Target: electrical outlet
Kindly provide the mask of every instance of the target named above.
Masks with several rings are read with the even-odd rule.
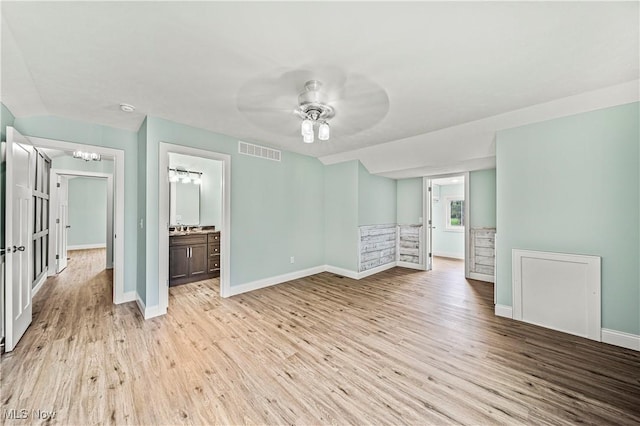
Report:
[[[296,257],[292,256],[290,258],[290,263],[293,264],[295,263],[295,258]]]

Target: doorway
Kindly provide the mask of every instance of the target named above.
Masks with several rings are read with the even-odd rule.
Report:
[[[230,264],[231,254],[230,233],[231,229],[230,222],[230,195],[231,155],[223,154],[184,146],[165,143],[160,143],[159,152],[159,207],[158,234],[158,275],[161,288],[159,292],[159,308],[166,311],[169,301],[169,231],[172,224],[170,216],[171,211],[170,194],[170,176],[174,176],[177,171],[177,163],[171,171],[170,155],[177,156],[184,156],[216,161],[221,165],[220,199],[222,203],[220,210],[219,259],[220,295],[227,298],[230,294]],[[207,250],[211,247],[215,248],[215,244],[207,244]],[[195,253],[192,248],[191,253]]]
[[[36,253],[38,246],[30,243],[49,236],[42,231],[34,233],[34,220],[26,219],[41,217],[43,223],[49,223],[51,204],[48,194],[42,194],[42,190],[29,179],[36,150],[59,150],[69,153],[76,151],[90,151],[100,155],[109,156],[114,159],[114,166],[113,227],[113,303],[126,303],[124,292],[124,216],[124,151],[96,146],[92,146],[41,138],[23,136],[12,127],[7,125],[7,137],[5,154],[7,167],[5,181],[7,190],[6,195],[5,237],[7,248],[5,271],[3,314],[3,329],[5,336],[5,350],[11,352],[32,321],[32,301],[33,291],[29,265],[36,264]],[[41,258],[49,259],[53,251],[49,250],[49,255],[41,255],[40,264],[44,264]],[[40,253],[47,253],[42,247],[50,247],[50,243],[40,246]],[[45,182],[45,175],[34,180]],[[51,181],[49,171],[46,172],[46,180]],[[35,202],[34,198],[48,201]],[[46,204],[50,205],[46,209],[41,207]],[[41,204],[39,215],[37,204]],[[45,210],[49,218],[45,218]]]
[[[105,269],[113,269],[113,248],[114,244],[113,219],[113,178],[111,173],[92,172],[68,169],[61,169],[53,168],[51,172],[51,203],[50,225],[52,232],[52,238],[49,252],[51,253],[50,264],[57,266],[49,275],[59,273],[67,267],[68,251],[105,248],[104,265]],[[68,164],[65,157],[53,156],[54,165],[64,165]],[[104,168],[112,169],[112,165]]]
[[[439,262],[446,263],[448,268],[454,267],[459,269],[461,273],[467,276],[469,233],[468,219],[469,215],[469,196],[468,173],[460,173],[444,175],[432,176],[424,178],[425,220],[424,228],[426,233],[425,256],[427,260],[427,270],[437,268]]]

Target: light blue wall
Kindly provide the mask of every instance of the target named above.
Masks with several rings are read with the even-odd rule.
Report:
[[[496,169],[490,169],[488,170],[474,171],[469,173],[469,203],[470,213],[469,224],[471,228],[496,228]]]
[[[107,179],[81,177],[69,178],[68,189],[68,222],[71,227],[68,233],[68,246],[85,245],[96,245],[101,244],[106,246],[107,212]]]
[[[202,172],[202,182],[200,190],[200,225],[214,226],[218,229],[222,229],[222,162],[214,160],[173,153],[169,154],[169,166],[173,168],[189,164],[191,170]]]
[[[402,225],[413,224],[421,224],[423,213],[423,178],[412,178],[410,179],[402,179],[397,181],[397,223]]]
[[[79,143],[88,145],[108,147],[125,151],[125,181],[124,208],[125,212],[124,225],[125,229],[124,254],[124,292],[136,290],[136,266],[137,260],[136,239],[137,153],[137,133],[105,126],[56,117],[44,116],[15,119],[15,126],[18,131],[25,135]]]
[[[441,256],[459,258],[464,258],[464,231],[446,230],[446,211],[447,197],[454,196],[457,198],[464,199],[464,184],[453,184],[451,185],[440,185],[439,190],[440,196],[438,201],[433,203],[432,212],[433,210],[433,223],[436,228],[432,231],[433,241],[433,252],[434,256]]]
[[[634,334],[640,334],[640,162],[639,103],[624,105],[580,114],[497,132],[497,224],[498,228],[497,279],[498,304],[512,306],[511,255],[513,248],[602,256],[602,327]]]
[[[389,224],[396,223],[396,180],[370,174],[366,168],[358,161],[358,209],[359,225]]]
[[[158,180],[159,142],[166,142],[232,155],[231,178],[231,285],[235,286],[263,278],[275,276],[324,264],[323,248],[324,230],[323,166],[317,159],[283,151],[281,163],[238,154],[238,139],[158,118],[147,117],[146,174],[146,258],[147,306],[158,305],[158,262],[156,248],[158,244]],[[290,256],[295,256],[295,264],[290,263]]]
[[[358,183],[359,161],[349,161],[324,167],[324,232],[324,255],[326,264],[356,272],[358,268],[358,224],[359,220],[358,207]]]

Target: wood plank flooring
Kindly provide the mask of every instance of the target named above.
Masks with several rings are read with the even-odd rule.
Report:
[[[493,285],[464,279],[461,261],[437,259],[434,271],[428,273],[396,268],[359,281],[324,273],[227,299],[219,298],[217,278],[170,289],[169,315],[144,322],[134,302],[118,306],[111,304],[111,272],[102,270],[103,250],[75,252],[66,271],[47,282],[34,301],[34,321],[14,352],[2,356],[1,398],[4,424],[46,423],[31,410],[56,411],[49,424],[394,424],[630,424],[640,424],[640,353],[493,316]],[[7,419],[8,410],[28,410],[27,420]]]

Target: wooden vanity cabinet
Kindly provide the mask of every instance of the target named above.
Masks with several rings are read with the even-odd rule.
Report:
[[[208,256],[208,234],[200,234],[198,235],[186,235],[170,236],[169,251],[169,285],[172,286],[200,280],[210,278],[208,267],[209,263]]]
[[[220,232],[215,232],[208,234],[208,273],[213,277],[220,277]]]

